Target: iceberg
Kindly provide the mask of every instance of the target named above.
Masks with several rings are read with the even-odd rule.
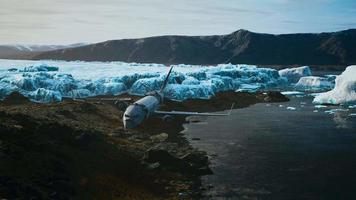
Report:
[[[152,63],[148,64],[116,62],[50,61],[6,60],[0,60],[0,99],[4,98],[12,92],[17,91],[28,97],[33,101],[42,102],[60,101],[63,97],[74,98],[82,98],[99,95],[117,95],[126,92],[137,95],[144,95],[148,92],[160,89],[167,72],[168,68],[161,64],[156,64]],[[289,87],[294,89],[294,83],[298,82],[300,77],[311,75],[309,67],[286,69],[278,71],[270,68],[259,68],[253,65],[247,65],[221,64],[214,66],[188,65],[181,64],[174,65],[174,69],[169,79],[168,84],[164,92],[167,98],[176,100],[195,99],[205,99],[214,96],[216,93],[229,90],[251,92],[261,91],[274,88],[284,88]],[[327,77],[327,79],[333,79],[333,77]]]
[[[333,82],[328,79],[328,78],[313,76],[304,76],[306,77],[301,77],[295,86],[297,90],[306,91],[326,91],[332,89],[334,86]]]
[[[344,72],[340,75],[336,77],[335,82],[335,87],[330,91],[323,93],[318,94],[315,98],[314,97],[313,103],[320,104],[348,104],[355,103],[356,101],[356,65],[352,65],[354,66],[348,66]]]
[[[301,66],[303,67],[291,68],[283,69],[278,71],[278,72],[281,77],[285,77],[290,83],[294,83],[298,82],[301,77],[308,76],[312,76],[311,71],[309,66]]]

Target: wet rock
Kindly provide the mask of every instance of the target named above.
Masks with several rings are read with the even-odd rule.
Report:
[[[155,142],[163,142],[167,140],[168,138],[168,134],[166,133],[162,133],[160,134],[154,135],[150,137],[151,140]]]
[[[150,163],[155,163],[157,162],[161,164],[166,166],[173,165],[179,162],[180,160],[172,155],[168,152],[166,150],[156,149],[152,149],[147,152],[146,158],[145,160]]]
[[[147,152],[145,159],[146,162],[153,163],[159,163],[162,167],[183,173],[193,174],[198,175],[203,175],[212,174],[211,170],[208,166],[208,157],[206,156],[202,156],[202,154],[198,153],[188,153],[187,155],[180,157],[180,158],[173,155],[167,151],[166,150],[158,149],[152,149]]]
[[[267,102],[282,102],[289,101],[289,99],[285,96],[279,92],[277,91],[270,91],[266,93],[266,97],[264,97],[264,101]]]
[[[147,165],[147,169],[150,170],[154,170],[159,168],[160,167],[160,163],[158,162],[154,162],[156,163],[149,164]]]

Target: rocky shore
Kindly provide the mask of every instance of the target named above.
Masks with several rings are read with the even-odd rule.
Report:
[[[0,199],[191,199],[199,198],[203,188],[200,183],[200,176],[213,173],[209,167],[209,160],[206,153],[193,148],[181,133],[183,123],[194,123],[193,120],[187,122],[185,118],[180,117],[172,119],[150,118],[140,127],[134,130],[124,130],[121,118],[126,105],[140,97],[126,95],[121,95],[109,101],[100,99],[100,97],[77,100],[66,99],[59,103],[43,104],[34,103],[17,93],[13,93],[0,103]],[[257,93],[245,93],[223,92],[208,100],[189,100],[182,102],[166,101],[161,110],[184,110],[205,112],[222,111],[227,109],[235,102],[235,108],[242,108],[256,103],[267,102],[289,101],[286,97],[277,92]],[[125,98],[125,101],[117,101],[117,99]]]

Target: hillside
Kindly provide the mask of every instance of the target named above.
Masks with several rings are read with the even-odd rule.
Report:
[[[255,33],[244,30],[240,30],[227,35],[203,36],[166,36],[152,37],[140,39],[134,39],[114,40],[83,46],[58,50],[35,53],[26,56],[29,59],[48,59],[71,60],[96,61],[113,61],[136,62],[153,63],[176,64],[180,63],[191,64],[207,64],[230,63],[236,64],[240,63],[266,65],[344,65],[356,64],[356,32],[356,28],[343,31],[328,33],[310,34],[312,33],[300,34],[283,34],[279,35]]]

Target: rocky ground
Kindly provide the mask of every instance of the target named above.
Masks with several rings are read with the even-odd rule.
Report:
[[[163,121],[161,118],[150,118],[140,127],[134,130],[124,130],[121,118],[126,105],[140,97],[125,95],[114,97],[126,101],[106,100],[101,100],[100,97],[83,100],[75,100],[67,99],[59,103],[44,104],[32,103],[18,93],[14,93],[0,103],[0,199],[186,199],[199,198],[201,190],[205,189],[200,184],[200,176],[213,173],[209,167],[209,160],[206,153],[193,148],[181,133],[183,123],[194,123],[194,120],[187,121],[180,117]],[[209,100],[188,100],[184,102],[166,101],[161,110],[179,110],[209,112],[227,110],[235,101],[235,108],[240,108],[261,102],[267,102],[288,101],[286,97],[277,92],[257,93],[245,93],[223,92]]]

